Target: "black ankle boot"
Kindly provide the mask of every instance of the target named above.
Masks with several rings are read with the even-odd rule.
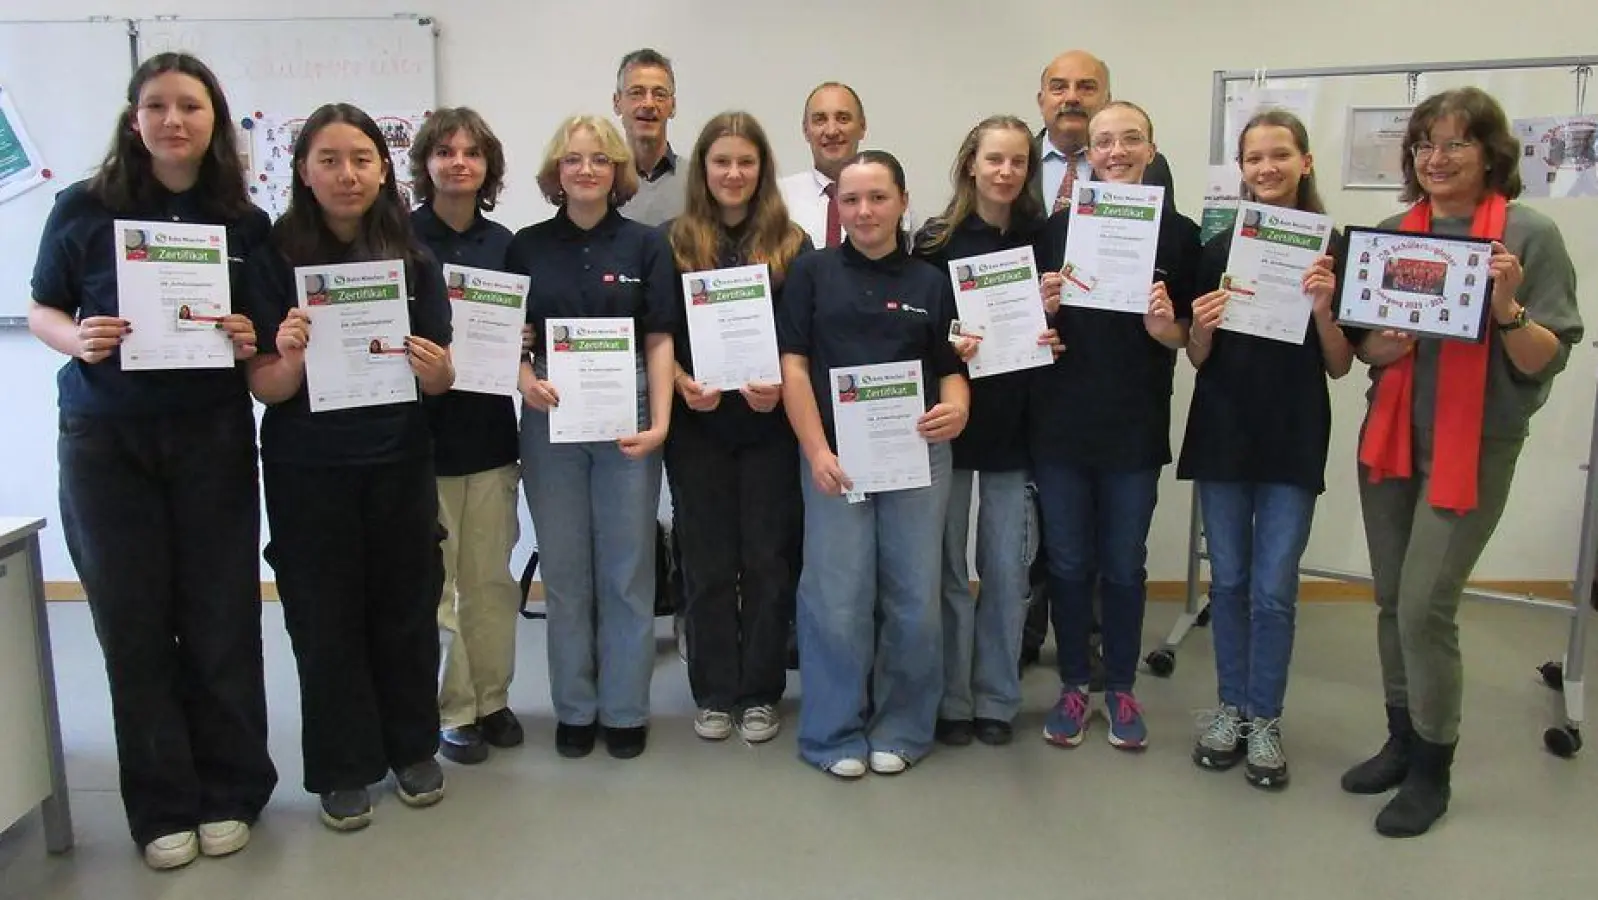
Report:
[[[1451,797],[1451,768],[1455,753],[1455,744],[1435,744],[1416,737],[1413,741],[1410,770],[1398,792],[1376,818],[1376,830],[1386,837],[1410,837],[1425,834],[1446,811]]]
[[[1407,707],[1388,706],[1386,710],[1389,736],[1385,744],[1375,756],[1353,767],[1344,774],[1341,780],[1342,789],[1350,793],[1367,795],[1383,793],[1399,786],[1405,779],[1409,771],[1411,758],[1411,745],[1414,738],[1412,722]]]

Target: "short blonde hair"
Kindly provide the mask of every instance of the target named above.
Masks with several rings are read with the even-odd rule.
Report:
[[[609,119],[591,115],[579,115],[568,118],[561,123],[547,145],[537,177],[537,182],[543,195],[548,202],[558,206],[564,203],[565,197],[560,181],[560,160],[577,132],[587,130],[597,139],[601,152],[611,159],[614,165],[614,179],[609,198],[612,207],[621,207],[639,191],[638,175],[632,163],[632,155],[628,146]]]

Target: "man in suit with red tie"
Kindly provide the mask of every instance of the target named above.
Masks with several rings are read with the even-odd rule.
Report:
[[[816,248],[837,246],[842,240],[835,193],[837,176],[843,165],[857,153],[866,131],[866,119],[859,96],[850,86],[836,82],[826,82],[813,89],[806,101],[802,126],[803,134],[812,151],[812,169],[782,177],[777,185],[793,221],[806,231]]]
[[[1075,183],[1092,179],[1092,171],[1085,154],[1089,120],[1111,100],[1110,77],[1106,63],[1086,51],[1072,50],[1057,56],[1043,71],[1036,100],[1045,125],[1036,138],[1042,165],[1041,178],[1036,182],[1046,209],[1055,212],[1066,208]],[[1172,202],[1173,182],[1168,164],[1162,155],[1157,154],[1145,173],[1144,184],[1165,186],[1167,203]]]

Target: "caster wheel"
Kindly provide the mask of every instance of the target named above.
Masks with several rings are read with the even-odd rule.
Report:
[[[1563,667],[1561,663],[1555,662],[1548,662],[1539,667],[1538,671],[1545,686],[1555,691],[1563,691]]]
[[[1150,652],[1145,658],[1145,662],[1148,666],[1151,673],[1159,677],[1168,677],[1173,673],[1175,666],[1175,656],[1173,651],[1163,648]]]
[[[1579,730],[1569,726],[1560,728],[1548,728],[1543,735],[1546,749],[1557,757],[1565,759],[1573,758],[1583,745],[1583,740]]]
[[[1211,613],[1210,609],[1207,605],[1195,618],[1195,625],[1198,627],[1206,627],[1210,624],[1211,618]]]

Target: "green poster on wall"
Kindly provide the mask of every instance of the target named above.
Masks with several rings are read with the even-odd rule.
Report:
[[[0,203],[5,201],[47,180],[48,176],[12,102],[12,94],[0,86]]]

